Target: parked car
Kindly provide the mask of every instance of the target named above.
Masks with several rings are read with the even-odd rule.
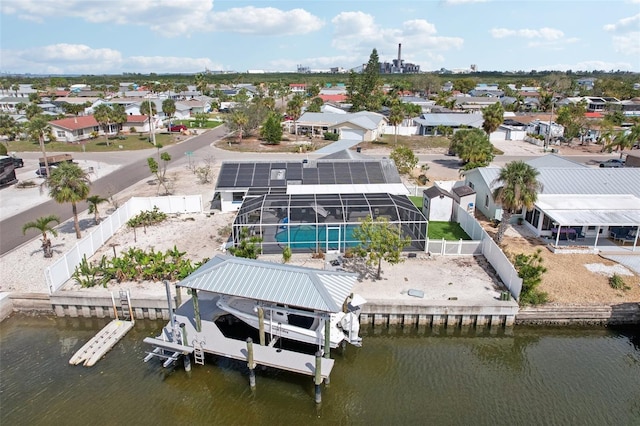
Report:
[[[186,129],[188,128],[184,125],[173,125],[169,127],[169,131],[172,132],[180,132],[188,130]]]
[[[624,167],[624,161],[620,159],[611,159],[601,162],[600,161],[599,167],[604,168],[615,168]]]
[[[46,172],[46,168],[43,166],[41,166],[36,172],[37,177],[46,178],[47,174]],[[54,165],[50,165],[49,167],[50,171],[57,168],[58,167]]]
[[[23,159],[16,157],[12,157],[13,163],[15,168],[20,168],[24,167],[24,163]]]

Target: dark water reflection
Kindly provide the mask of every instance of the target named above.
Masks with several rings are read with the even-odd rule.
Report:
[[[286,425],[301,424],[401,424],[516,425],[520,424],[581,425],[640,425],[640,351],[638,330],[543,328],[518,328],[510,335],[427,335],[416,332],[368,331],[363,348],[350,347],[343,353],[335,352],[336,362],[329,387],[323,390],[323,404],[314,404],[312,380],[308,377],[271,370],[257,372],[257,389],[253,392],[249,389],[245,363],[223,359],[207,358],[207,366],[195,366],[190,375],[181,368],[165,370],[156,361],[146,365],[141,361],[149,347],[141,342],[144,337],[156,335],[163,322],[139,322],[121,343],[93,368],[67,365],[70,356],[104,324],[105,320],[35,318],[16,316],[0,324],[0,424],[94,425],[147,424]]]

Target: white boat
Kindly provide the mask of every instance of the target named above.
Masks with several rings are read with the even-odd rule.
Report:
[[[325,337],[325,322],[319,313],[297,309],[289,307],[263,304],[265,334],[272,336],[272,341],[276,338],[283,338],[311,344],[323,345]],[[359,306],[366,302],[362,297],[358,296],[353,298],[350,304],[353,310],[346,313],[342,312],[330,314],[330,348],[336,348],[344,341],[360,347],[363,341],[358,335],[360,326],[358,316]],[[215,305],[252,327],[259,329],[258,309],[259,305],[257,301],[238,297],[221,296]]]

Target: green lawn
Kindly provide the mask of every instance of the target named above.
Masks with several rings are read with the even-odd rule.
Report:
[[[422,209],[423,205],[423,197],[421,196],[409,196],[409,197],[412,202],[418,209]]]
[[[212,129],[217,127],[223,124],[223,121],[212,120],[208,120],[200,126],[196,125],[195,120],[172,120],[172,125],[185,125],[189,129],[197,129],[201,128]]]
[[[45,142],[45,151],[54,152],[104,152],[126,150],[140,150],[154,147],[149,140],[149,135],[145,133],[141,135],[137,134],[131,135],[122,135],[123,139],[114,138],[109,140],[109,146],[108,147],[104,135],[92,140],[87,140],[84,144],[65,142]],[[26,141],[22,140],[18,141],[5,142],[8,151],[25,152],[37,152],[41,151],[38,141]],[[166,146],[173,144],[177,139],[178,134],[160,133],[156,133],[156,143]]]
[[[456,241],[460,239],[465,240],[469,240],[471,239],[463,230],[458,223],[452,222],[436,222],[430,221],[428,224],[428,238],[433,239],[443,239],[447,240]]]

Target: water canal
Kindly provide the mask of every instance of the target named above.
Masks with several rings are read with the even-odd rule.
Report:
[[[104,324],[105,320],[15,316],[0,323],[0,424],[93,425],[147,424],[196,425],[362,424],[373,425],[451,424],[458,425],[534,424],[565,425],[640,425],[640,330],[544,328],[516,328],[512,335],[451,336],[388,331],[365,334],[364,348],[349,347],[345,353],[337,353],[330,386],[323,391],[323,403],[318,406],[314,403],[312,382],[309,377],[270,371],[258,371],[256,392],[250,391],[245,365],[223,359],[208,359],[205,366],[195,366],[190,375],[181,368],[166,371],[156,362],[145,364],[141,361],[148,349],[141,339],[158,334],[163,322],[139,321],[132,332],[93,368],[67,365],[69,357]]]

